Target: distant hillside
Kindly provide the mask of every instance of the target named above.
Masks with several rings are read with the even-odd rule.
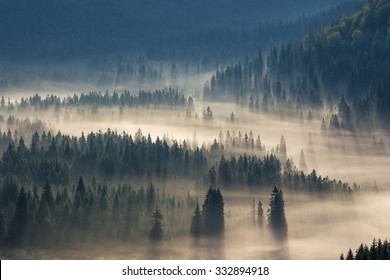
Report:
[[[290,43],[279,48],[273,48],[266,59],[259,56],[252,60],[217,72],[205,88],[205,97],[210,99],[225,100],[230,94],[230,99],[243,100],[248,100],[251,107],[270,109],[293,104],[299,108],[331,106],[338,105],[338,120],[335,124],[341,123],[347,128],[365,125],[370,126],[378,119],[385,126],[390,117],[390,0],[369,0],[360,10],[351,16],[344,16],[334,24],[325,27],[323,31],[312,35],[305,35],[302,41],[298,43]]]
[[[167,0],[163,1],[153,0],[115,0],[111,1],[99,0],[15,0],[11,1],[0,1],[0,53],[7,58],[24,58],[52,56],[65,57],[79,56],[83,54],[140,49],[156,36],[166,33],[198,30],[205,27],[210,28],[214,27],[247,25],[279,19],[293,18],[299,15],[321,11],[344,1],[340,0],[276,0],[272,1],[246,0]]]

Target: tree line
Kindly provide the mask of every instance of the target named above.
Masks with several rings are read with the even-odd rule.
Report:
[[[7,102],[3,96],[1,99],[0,104],[0,108],[4,110],[11,111],[18,109],[24,110],[27,109],[42,110],[53,109],[58,110],[62,108],[83,106],[108,107],[116,106],[127,107],[143,107],[150,106],[158,108],[160,107],[185,108],[193,109],[194,103],[192,97],[185,97],[182,91],[170,87],[160,90],[150,91],[140,90],[137,95],[131,94],[130,91],[125,91],[121,93],[114,92],[110,94],[107,90],[104,94],[100,92],[93,92],[76,94],[62,98],[55,95],[48,95],[45,97],[36,94],[27,98],[22,97],[20,100],[13,103],[9,100]]]
[[[312,34],[306,34],[301,41],[295,43],[290,42],[279,47],[273,47],[265,59],[260,51],[252,60],[247,59],[241,63],[218,70],[204,87],[204,95],[206,99],[221,100],[232,100],[247,105],[250,109],[259,111],[294,112],[307,108],[314,109],[338,107],[338,111],[334,112],[344,129],[366,129],[379,120],[381,126],[387,126],[386,120],[389,114],[388,81],[390,60],[389,53],[390,44],[388,38],[387,21],[389,14],[389,1],[375,0],[368,0],[361,9],[351,16],[343,16],[335,23],[325,27],[323,31]]]
[[[88,178],[94,177],[110,181],[114,180],[151,180],[155,178],[166,180],[181,178],[191,179],[195,182],[203,181],[208,184],[234,188],[240,187],[257,188],[269,188],[273,186],[280,186],[297,191],[322,192],[343,192],[360,191],[360,186],[341,182],[317,175],[315,170],[306,175],[297,169],[290,159],[287,159],[286,144],[283,136],[274,154],[267,154],[263,158],[244,154],[227,158],[223,154],[215,153],[215,148],[193,147],[184,141],[180,144],[176,141],[169,142],[158,137],[153,141],[150,135],[145,136],[140,129],[133,136],[125,133],[121,134],[115,131],[108,130],[104,133],[102,132],[83,134],[79,137],[64,135],[59,132],[55,135],[44,132],[40,135],[36,132],[32,135],[29,146],[21,136],[18,141],[12,140],[2,154],[0,161],[0,170],[4,176],[15,176],[21,184],[42,184],[47,180],[56,185],[66,185],[81,174]]]
[[[390,244],[387,239],[383,241],[380,239],[377,240],[375,238],[372,243],[368,245],[361,243],[354,253],[351,248],[348,251],[346,256],[343,254],[340,255],[340,260],[390,260]]]
[[[154,237],[158,237],[158,233],[151,233],[156,229],[150,226],[151,218],[154,214],[156,221],[163,219],[160,211],[164,211],[166,234],[173,236],[187,228],[187,217],[196,200],[188,194],[186,198],[176,198],[175,196],[158,191],[152,182],[145,187],[135,188],[128,184],[109,185],[96,180],[86,183],[81,176],[74,185],[70,184],[61,188],[53,187],[48,181],[41,187],[26,188],[18,186],[15,180],[7,176],[3,181],[0,196],[1,203],[0,212],[0,242],[7,248],[36,246],[41,247],[63,246],[80,242],[97,242],[107,240],[117,240],[125,242],[141,240],[149,233]]]

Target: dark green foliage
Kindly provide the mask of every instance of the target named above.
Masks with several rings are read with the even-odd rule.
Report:
[[[151,216],[151,227],[149,231],[149,238],[153,241],[158,241],[162,239],[163,237],[163,229],[162,225],[163,215],[162,215],[160,210],[156,207]]]
[[[288,229],[287,227],[287,223],[285,215],[285,207],[284,203],[283,194],[281,190],[279,190],[275,187],[272,192],[269,205],[268,216],[268,225],[272,232],[279,238],[286,238]]]
[[[77,242],[103,242],[109,240],[120,240],[124,241],[144,239],[146,233],[152,228],[154,238],[160,238],[163,228],[161,210],[167,211],[166,219],[175,226],[170,229],[170,233],[183,232],[189,223],[187,216],[190,210],[195,204],[195,200],[188,194],[185,200],[168,195],[159,196],[155,191],[155,187],[151,182],[147,189],[142,188],[134,189],[128,185],[112,185],[102,184],[95,180],[90,183],[86,183],[81,176],[74,187],[51,188],[49,183],[40,188],[36,187],[26,193],[24,188],[20,189],[15,207],[11,207],[6,204],[0,204],[0,241],[7,247],[22,247],[29,246],[50,248],[58,246],[77,244]],[[47,201],[51,201],[50,197],[55,197],[51,207]],[[154,204],[162,205],[156,210]],[[148,224],[152,216],[152,225]]]
[[[11,221],[5,242],[5,247],[15,247],[20,246],[25,244],[27,236],[28,236],[29,220],[28,206],[27,197],[23,187],[22,187],[18,195],[15,211],[14,215]]]
[[[202,207],[202,214],[204,223],[202,232],[208,236],[221,235],[224,231],[225,224],[224,217],[224,201],[221,193],[219,189],[214,189],[210,187],[205,197],[204,203]]]
[[[192,216],[190,232],[192,236],[196,238],[200,237],[200,236],[202,232],[202,222],[200,208],[198,202],[196,202],[196,204],[193,217]]]
[[[33,135],[32,147],[26,149],[26,154],[22,157],[17,156],[16,148],[11,144],[3,154],[0,164],[0,169],[3,174],[13,175],[18,178],[19,182],[31,184],[29,183],[43,184],[47,181],[55,185],[65,185],[76,178],[81,174],[86,173],[97,178],[112,178],[118,175],[122,178],[131,177],[146,178],[150,179],[154,177],[164,178],[168,175],[190,178],[201,177],[208,169],[205,154],[198,148],[191,150],[188,146],[180,145],[175,141],[170,145],[158,137],[153,143],[150,137],[143,136],[140,130],[133,136],[126,134],[122,135],[109,130],[105,133],[93,133],[77,138],[58,133],[55,137],[44,134],[38,139]],[[15,198],[15,190],[11,194],[12,182],[6,178],[9,182],[9,188],[4,188],[2,196],[5,197],[11,195]],[[24,170],[23,176],[19,176],[20,170]],[[53,154],[50,147],[57,151]],[[82,190],[77,195],[83,196]]]
[[[278,48],[272,48],[266,60],[267,64],[267,74],[263,77],[255,73],[256,63],[263,58],[258,57],[218,71],[211,79],[217,87],[214,91],[210,81],[210,92],[215,94],[210,96],[220,100],[226,100],[226,95],[236,99],[240,103],[248,103],[249,108],[258,111],[262,108],[264,112],[277,112],[283,114],[297,114],[291,110],[296,104],[297,108],[321,109],[324,105],[337,107],[338,112],[332,116],[329,124],[334,129],[344,129],[353,130],[357,128],[371,129],[373,122],[380,120],[382,126],[389,126],[387,121],[390,114],[389,82],[390,72],[390,48],[388,30],[388,20],[390,13],[389,0],[370,0],[359,10],[351,16],[343,16],[336,22],[324,28],[321,32],[306,34],[299,43],[289,43]],[[223,89],[217,86],[223,82]],[[249,77],[244,73],[253,73]],[[256,108],[255,103],[262,104]]]
[[[347,255],[346,260],[390,260],[390,244],[386,238],[385,242],[380,239],[377,241],[374,239],[370,246],[365,245],[362,243],[355,252],[355,254],[354,255],[351,248],[350,248]]]
[[[97,113],[99,108],[103,108],[117,106],[125,106],[129,108],[138,107],[147,107],[151,106],[156,109],[161,108],[184,108],[187,106],[193,106],[193,101],[191,97],[185,97],[182,91],[171,87],[160,90],[152,91],[139,90],[138,94],[133,94],[129,91],[125,91],[121,93],[114,92],[110,94],[107,90],[105,93],[97,92],[82,93],[79,95],[75,94],[63,99],[61,97],[54,95],[50,95],[43,97],[37,94],[29,97],[30,98],[22,98],[17,108],[23,110],[34,109],[47,110],[55,108],[57,110],[83,105],[88,106],[92,106],[92,112]]]

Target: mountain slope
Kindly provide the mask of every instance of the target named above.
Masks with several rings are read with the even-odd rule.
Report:
[[[298,0],[293,2],[285,0],[268,1],[250,0],[195,0],[168,0],[164,1],[152,0],[116,0],[112,1],[100,0],[15,0],[13,1],[0,1],[0,51],[4,57],[18,57],[23,54],[41,56],[55,55],[64,56],[84,55],[93,52],[105,52],[138,48],[141,49],[154,37],[165,33],[200,29],[206,27],[234,26],[251,24],[288,17],[294,17],[301,14],[323,10],[344,0]]]

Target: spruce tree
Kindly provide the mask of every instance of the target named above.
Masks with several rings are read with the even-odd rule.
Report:
[[[196,206],[194,212],[194,216],[192,217],[191,226],[190,232],[192,236],[196,238],[200,237],[201,233],[201,216],[199,204],[200,203],[196,202]]]
[[[162,239],[163,237],[163,230],[162,225],[163,215],[162,215],[160,210],[156,207],[151,216],[151,227],[149,231],[149,236],[150,240],[154,241],[158,241]]]
[[[222,195],[219,189],[213,189],[210,187],[206,195],[204,203],[202,208],[202,212],[204,220],[204,233],[207,235],[217,235],[223,233],[224,229],[224,203]]]
[[[353,253],[351,249],[352,248],[350,248],[347,254],[346,259],[347,260],[353,260],[354,258]]]
[[[287,236],[287,221],[286,221],[284,205],[283,194],[281,190],[278,190],[275,186],[272,193],[271,192],[271,197],[269,205],[268,216],[268,224],[271,230],[275,235],[276,237],[281,238],[286,238]]]

